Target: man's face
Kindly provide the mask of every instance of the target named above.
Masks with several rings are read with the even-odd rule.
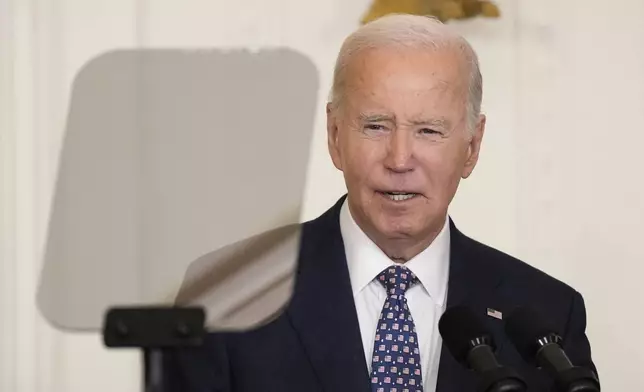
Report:
[[[467,82],[468,76],[467,69],[458,54],[451,50],[428,51],[407,49],[380,48],[367,50],[354,57],[346,70],[346,81],[342,103],[336,108],[328,107],[328,140],[330,153],[335,166],[343,172],[348,191],[349,206],[356,222],[377,244],[379,240],[403,240],[422,241],[427,238],[431,241],[442,227],[450,203],[461,179],[469,176],[476,164],[485,121],[483,116],[471,134],[466,125]]]

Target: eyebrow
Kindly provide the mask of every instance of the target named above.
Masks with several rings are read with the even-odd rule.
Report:
[[[360,113],[359,117],[361,121],[366,122],[373,122],[390,121],[395,122],[395,115],[385,114],[378,114]]]
[[[438,117],[440,118],[420,119],[413,119],[409,122],[415,125],[426,125],[436,127],[440,127],[446,129],[451,129],[452,125],[450,121],[444,117]]]

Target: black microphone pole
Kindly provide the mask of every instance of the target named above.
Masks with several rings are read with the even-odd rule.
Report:
[[[529,363],[532,363],[541,368],[553,378],[558,392],[600,392],[600,385],[596,374],[590,369],[573,365],[563,349],[563,338],[534,310],[523,306],[514,311],[506,321],[506,333],[524,359]]]
[[[590,369],[574,366],[565,354],[561,346],[563,341],[559,335],[553,334],[549,335],[539,339],[539,349],[536,355],[538,365],[548,373],[555,376],[558,391],[563,392],[600,392],[600,387],[598,379]]]

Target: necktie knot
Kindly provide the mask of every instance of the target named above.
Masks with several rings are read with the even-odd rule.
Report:
[[[378,275],[377,279],[386,289],[388,296],[397,295],[404,295],[407,289],[408,289],[418,282],[418,277],[406,267],[402,265],[395,265],[387,268]]]

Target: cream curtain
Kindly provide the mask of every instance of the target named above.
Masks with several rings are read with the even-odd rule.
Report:
[[[109,353],[102,349],[99,335],[71,335],[57,331],[42,318],[34,303],[59,150],[63,135],[68,95],[73,75],[87,58],[113,47],[137,45],[136,25],[137,3],[130,1],[88,1],[0,0],[0,229],[0,390],[10,392],[45,392],[93,390],[100,391],[138,391],[138,352]]]

